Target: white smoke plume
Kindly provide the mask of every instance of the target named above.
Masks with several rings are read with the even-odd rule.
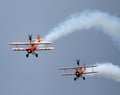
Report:
[[[61,37],[77,31],[82,32],[82,30],[87,30],[93,28],[101,29],[102,31],[100,32],[104,32],[107,35],[111,37],[114,42],[117,42],[117,46],[118,44],[120,49],[120,18],[117,17],[104,12],[94,11],[84,11],[84,12],[73,15],[65,21],[61,23],[48,33],[49,34],[45,36],[44,39],[48,41],[53,41],[58,39],[61,38]],[[98,64],[98,67],[94,68],[96,69],[94,70],[99,72],[97,74],[93,74],[93,76],[96,75],[102,77],[109,78],[114,80],[120,82],[120,68],[117,66],[110,63],[101,63],[103,64]]]
[[[102,64],[98,63],[97,62],[97,67],[92,68],[95,69],[92,71],[97,71],[98,73],[90,75],[87,76],[97,76],[107,78],[114,80],[118,82],[120,82],[120,67],[116,66],[118,65],[114,65],[111,63],[100,63]],[[87,69],[87,71],[91,71],[93,70]]]
[[[120,19],[114,16],[108,14],[108,13],[96,11],[84,11],[86,12],[81,12],[83,13],[73,15],[65,21],[63,22],[57,26],[44,37],[45,40],[52,41],[59,39],[61,37],[69,34],[76,31],[81,31],[86,29],[95,28],[99,28],[97,29],[101,28],[103,30],[100,32],[103,32],[108,35],[115,41],[119,42],[120,44]]]

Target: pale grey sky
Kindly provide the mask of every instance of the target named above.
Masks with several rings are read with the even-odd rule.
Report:
[[[46,94],[53,95],[72,95],[76,94],[93,95],[111,95],[116,94],[116,95],[120,94],[120,83],[116,82],[112,80],[99,77],[88,77],[84,82],[81,78],[76,82],[72,81],[74,77],[63,77],[59,74],[61,73],[58,69],[59,67],[68,66],[72,66],[76,64],[75,58],[81,58],[81,65],[85,61],[88,65],[93,64],[97,62],[111,62],[116,65],[120,66],[120,52],[110,37],[99,30],[94,29],[86,30],[82,32],[77,32],[70,34],[55,41],[53,45],[56,49],[52,51],[42,51],[38,52],[40,58],[36,58],[30,54],[30,58],[25,58],[26,52],[14,52],[11,50],[13,46],[8,45],[9,42],[14,41],[28,41],[27,34],[33,34],[34,39],[40,33],[42,38],[57,25],[62,22],[66,20],[66,18],[75,13],[79,12],[79,13],[85,10],[98,10],[102,12],[106,12],[110,14],[119,17],[120,15],[120,11],[119,13],[120,7],[119,8],[120,0],[0,0],[0,30],[1,50],[0,57],[1,55],[0,72],[0,95],[48,95]]]

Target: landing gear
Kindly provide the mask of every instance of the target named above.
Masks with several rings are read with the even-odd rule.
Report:
[[[35,57],[38,57],[38,54],[34,52],[33,55],[34,53]]]
[[[26,54],[27,59],[29,56],[29,54]]]
[[[35,54],[36,57],[38,57],[38,54]]]
[[[85,77],[83,77],[83,80],[85,80]]]
[[[75,76],[74,81],[76,81],[76,77]]]
[[[34,55],[36,56],[34,57],[38,57],[38,54],[34,52],[35,53],[30,53]],[[27,56],[26,57],[28,58],[29,57],[29,53],[25,55]]]

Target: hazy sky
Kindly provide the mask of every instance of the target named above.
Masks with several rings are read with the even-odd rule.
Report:
[[[87,77],[85,81],[81,79],[75,82],[73,80],[74,77],[63,77],[59,74],[62,72],[58,70],[59,67],[74,66],[76,65],[76,58],[81,59],[81,65],[85,62],[89,65],[94,64],[98,62],[111,62],[116,65],[120,66],[120,51],[117,46],[108,35],[104,34],[101,29],[96,29],[84,30],[79,32],[75,32],[59,39],[55,41],[53,45],[56,48],[52,51],[38,51],[39,57],[35,59],[35,56],[30,55],[29,59],[25,57],[26,52],[14,52],[10,49],[14,48],[7,43],[14,41],[28,41],[28,34],[33,34],[33,38],[36,38],[37,34],[39,34],[43,37],[51,31],[55,27],[60,23],[64,21],[71,15],[82,12],[86,10],[97,10],[102,12],[106,12],[119,18],[120,16],[120,0],[0,0],[0,30],[1,50],[0,57],[1,55],[0,72],[0,95],[49,95],[73,95],[77,94],[77,95],[81,94],[88,95],[114,95],[112,94],[120,95],[120,83],[112,80],[100,77]]]

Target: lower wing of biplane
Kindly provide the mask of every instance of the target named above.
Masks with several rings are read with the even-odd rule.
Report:
[[[74,73],[63,73],[60,75],[65,76],[72,76],[77,74]],[[91,72],[84,72],[83,75],[86,74],[94,74],[99,72],[95,72],[93,71]]]
[[[49,50],[53,50],[55,48],[53,47],[40,47],[42,48],[37,48],[36,51]],[[25,51],[29,48],[14,48],[11,50],[16,51]]]

